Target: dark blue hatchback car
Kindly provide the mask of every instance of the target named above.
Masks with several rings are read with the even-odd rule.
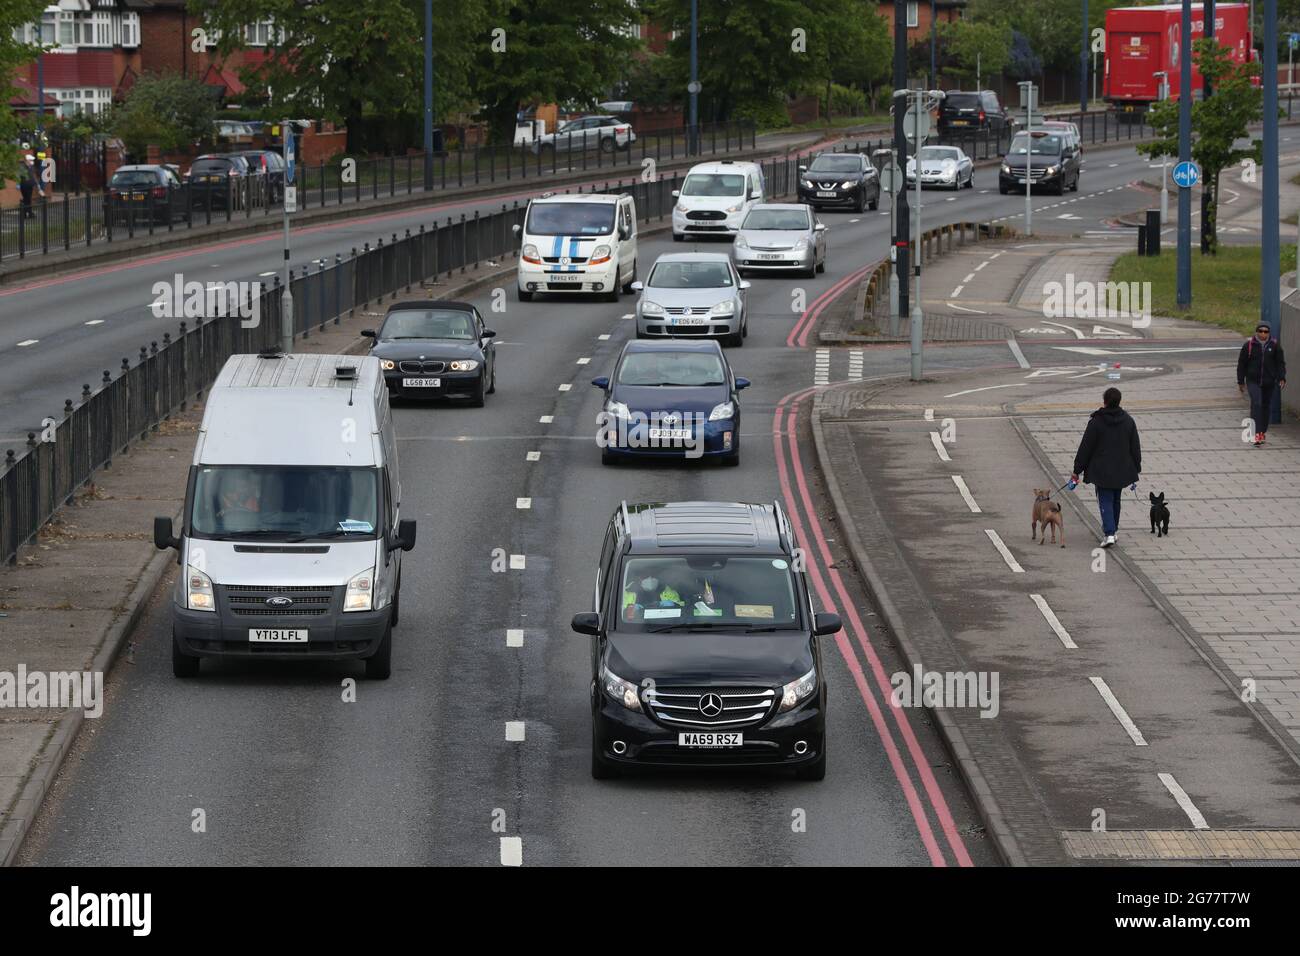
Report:
[[[734,375],[718,342],[710,340],[680,340],[632,341],[623,347],[612,376],[593,379],[593,385],[605,390],[605,402],[599,418],[597,440],[602,452],[602,464],[613,464],[625,458],[717,458],[727,465],[739,465],[740,448],[740,406],[737,393],[751,383]]]

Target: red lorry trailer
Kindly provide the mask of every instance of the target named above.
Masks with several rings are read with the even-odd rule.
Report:
[[[1117,112],[1143,113],[1151,103],[1159,99],[1159,71],[1167,72],[1170,98],[1177,99],[1180,91],[1181,57],[1184,53],[1181,32],[1181,3],[1115,8],[1107,12],[1105,22],[1105,56],[1103,97]],[[1253,39],[1249,33],[1247,3],[1220,3],[1216,5],[1214,36],[1218,43],[1229,47],[1235,60],[1242,63],[1253,58]],[[1196,2],[1192,10],[1192,40],[1199,40],[1205,36],[1203,3]],[[1200,96],[1203,80],[1193,58],[1192,80],[1193,96]]]

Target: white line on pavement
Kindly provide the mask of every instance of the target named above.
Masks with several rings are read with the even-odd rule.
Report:
[[[40,341],[37,339],[29,339],[17,343],[17,347],[28,347],[32,345],[36,344]]]
[[[576,364],[581,365],[587,365],[590,361],[590,357],[582,357],[578,359]]]
[[[952,292],[950,295],[954,298],[959,297],[965,285],[958,285]]]
[[[976,272],[980,271],[988,265],[988,260],[984,260],[974,267],[974,271]]]
[[[1162,783],[1171,794],[1180,807],[1186,814],[1195,829],[1209,829],[1209,824],[1182,787],[1178,783],[1172,774],[1161,772],[1158,777]]]
[[[1078,649],[1069,634],[1062,625],[1054,611],[1050,607],[1041,594],[1031,594],[1030,598],[1037,606],[1049,625],[1065,647],[1069,649]]]
[[[567,383],[559,385],[558,390],[562,392],[566,392],[572,389],[572,385]]]
[[[933,431],[929,433],[931,441],[940,459],[945,462],[950,462],[951,459],[938,432]]]
[[[1143,736],[1103,679],[1099,677],[1089,677],[1090,680],[1110,710],[1132,739],[1136,746],[1146,746],[1147,744]]]
[[[1087,337],[1081,330],[1067,324],[1043,320],[1043,324],[1057,327],[1071,331],[1077,339],[1083,339]]]
[[[540,460],[540,451],[529,451],[526,455],[526,460],[531,462]]]
[[[500,857],[501,865],[505,866],[518,867],[522,866],[522,839],[518,837],[500,837]]]
[[[531,509],[532,503],[532,497],[517,497],[516,502],[516,508],[519,510],[527,510]]]
[[[101,319],[95,319],[84,322],[84,324],[88,326],[93,326],[103,324],[105,320]]]
[[[598,339],[602,341],[606,341],[611,338],[610,334],[606,333],[607,334],[602,334],[598,336]]]
[[[962,476],[953,474],[952,478],[960,494],[972,513],[981,513],[981,509],[969,490]]]
[[[633,319],[636,315],[633,313],[629,313],[621,316],[623,320]]]
[[[1014,337],[1006,339],[1008,346],[1020,367],[1024,369],[1030,368],[1030,364],[1024,355],[1020,347]]]
[[[509,742],[523,742],[525,739],[525,722],[521,721],[507,721],[505,725],[505,739]]]
[[[985,529],[985,533],[1003,558],[1011,570],[1015,573],[1024,573],[1024,569],[1016,560],[995,530],[991,529]]]
[[[549,424],[554,422],[554,416],[548,415],[544,415],[539,418],[539,423],[544,424]]]
[[[1010,383],[1008,384],[989,386],[965,390],[943,396],[946,398],[952,398],[959,397],[964,395],[984,391],[1012,387],[1018,387],[1023,383]]]
[[[951,307],[966,312],[984,315],[988,314],[987,312],[980,310],[965,307],[956,303],[950,302],[946,302]]]
[[[968,283],[975,277],[974,272],[970,272],[972,273],[967,274],[962,281],[963,284]]]
[[[523,646],[524,640],[524,633],[523,629],[507,629],[506,634],[506,642],[508,647],[519,647]]]
[[[526,556],[522,554],[511,554],[509,557],[509,568],[512,570],[522,570],[526,569]]]

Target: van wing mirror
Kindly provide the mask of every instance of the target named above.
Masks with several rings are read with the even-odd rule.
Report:
[[[377,333],[375,329],[363,329],[360,333],[362,337],[374,339],[377,338]]]
[[[514,235],[519,236],[521,232],[521,226],[518,224],[513,224],[512,227],[512,231]]]
[[[814,622],[814,635],[823,636],[834,634],[842,630],[842,623],[838,614],[826,612],[815,613]]]
[[[412,551],[416,542],[416,520],[403,519],[398,522],[397,530],[393,540],[390,544],[388,550],[392,551],[400,548],[403,551]]]
[[[606,390],[610,387],[610,382],[609,378],[605,376],[593,378],[592,383],[593,386]]]
[[[735,379],[735,389],[738,391],[749,387],[752,383],[746,378],[738,376]]]
[[[572,630],[577,633],[593,636],[599,636],[600,630],[600,618],[598,613],[592,612],[584,612],[573,615],[571,626]]]
[[[160,550],[179,549],[180,541],[174,534],[172,517],[166,516],[156,516],[154,520],[153,532],[155,547]]]

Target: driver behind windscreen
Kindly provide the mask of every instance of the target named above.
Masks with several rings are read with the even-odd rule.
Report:
[[[642,621],[646,608],[680,608],[684,605],[680,594],[670,585],[662,581],[651,572],[643,573],[637,580],[626,583],[623,598],[623,614],[626,621]]]

